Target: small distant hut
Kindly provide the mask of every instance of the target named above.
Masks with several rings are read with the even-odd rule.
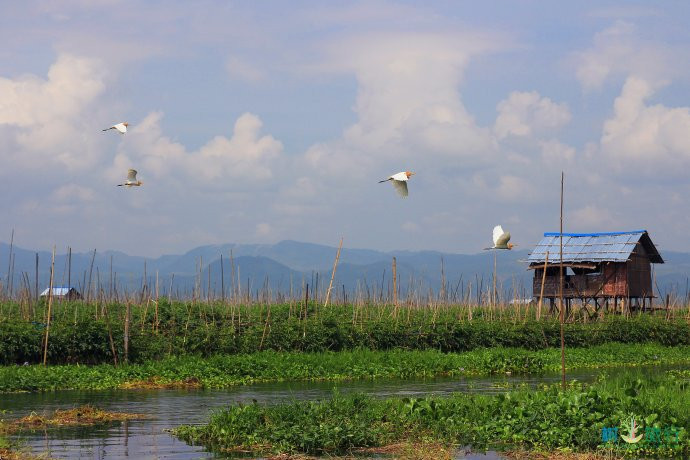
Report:
[[[82,295],[73,287],[52,287],[52,295],[53,299],[74,300],[78,300],[82,299]],[[47,298],[50,292],[50,288],[47,288],[39,295],[43,298]]]
[[[566,308],[569,309],[573,300],[580,300],[585,307],[591,301],[597,313],[601,308],[617,310],[619,302],[630,309],[651,307],[654,296],[651,263],[665,263],[645,229],[636,231],[599,233],[563,233],[562,241],[563,255],[563,285],[562,292]],[[533,298],[548,299],[552,311],[556,300],[560,295],[560,233],[546,233],[528,257],[529,268],[534,270],[533,287]]]

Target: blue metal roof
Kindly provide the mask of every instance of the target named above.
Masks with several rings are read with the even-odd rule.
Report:
[[[642,244],[652,263],[664,263],[662,259],[645,230],[634,231],[597,233],[563,233],[563,262],[569,263],[586,262],[626,262],[638,243]],[[544,237],[536,246],[528,258],[528,263],[544,263],[547,251],[549,254],[549,261],[553,263],[560,261],[560,232],[546,232]]]
[[[646,233],[646,230],[634,230],[636,231],[614,232],[610,232],[588,233],[563,233],[564,236],[582,237],[591,236],[609,236],[614,235],[619,236],[617,235],[639,234]],[[544,236],[558,236],[561,234],[557,232],[545,232]]]
[[[68,295],[70,290],[75,288],[67,287],[53,287],[52,290],[52,296],[64,296]],[[50,288],[47,288],[39,295],[44,296],[48,296],[49,292],[50,292]]]

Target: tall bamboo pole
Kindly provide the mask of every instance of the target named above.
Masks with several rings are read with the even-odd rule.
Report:
[[[494,257],[493,276],[493,280],[492,299],[491,304],[492,302],[492,308],[493,310],[493,306],[497,303],[497,289],[496,285],[497,281],[497,253],[495,249],[493,252]]]
[[[394,308],[396,319],[397,317],[398,306],[397,285],[397,262],[395,257],[393,257],[392,264],[393,289],[393,298]]]
[[[332,271],[332,275],[329,284],[326,295],[326,298],[324,304],[324,308],[328,305],[330,298],[331,293],[335,275],[343,243],[343,237],[341,237],[340,243],[337,251]]]
[[[68,289],[72,287],[71,282],[71,270],[72,252],[71,247],[68,247],[68,278],[67,285]]]
[[[43,365],[45,366],[47,363],[47,356],[49,336],[50,323],[51,317],[53,286],[54,271],[55,251],[55,247],[54,245],[52,253],[51,265],[49,287],[48,296],[48,300],[46,326],[44,345]]]
[[[548,264],[549,250],[546,253],[542,277],[540,296],[537,309],[537,320],[540,320],[544,292],[546,273]]]
[[[128,300],[126,306],[124,326],[124,355],[123,359],[126,364],[128,362],[129,340],[130,324],[131,304]]]
[[[38,305],[39,301],[39,279],[38,281],[39,275],[39,256],[38,251],[35,255],[35,297],[36,305]],[[34,313],[35,314],[36,309],[34,308],[33,314]]]
[[[11,298],[11,294],[12,295],[10,286],[11,286],[10,275],[12,271],[12,261],[13,249],[14,229],[12,229],[11,234],[11,240],[9,250],[8,265],[7,276],[7,280],[5,285],[6,295],[7,293],[7,298]]]
[[[565,356],[564,325],[564,311],[565,309],[563,299],[563,283],[564,279],[563,274],[563,206],[564,184],[564,172],[562,172],[561,181],[560,208],[560,239],[559,243],[560,249],[560,261],[559,265],[560,277],[559,289],[560,305],[560,328],[561,350],[562,387],[564,391],[566,387]]]
[[[224,276],[224,270],[223,255],[221,252],[220,257],[221,278],[221,303],[225,303],[225,297]]]

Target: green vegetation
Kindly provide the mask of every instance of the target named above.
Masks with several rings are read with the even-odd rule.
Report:
[[[131,306],[129,362],[142,363],[152,360],[189,355],[207,357],[219,354],[242,354],[265,350],[311,352],[354,350],[360,348],[375,350],[405,349],[456,352],[495,347],[511,347],[536,350],[560,346],[559,322],[553,317],[536,321],[533,309],[450,306],[416,308],[358,305],[322,307],[312,302],[306,310],[302,304],[240,306],[232,304],[170,302],[161,298],[157,305],[153,301]],[[125,305],[72,302],[57,302],[53,309],[47,359],[52,364],[76,363],[87,364],[114,363],[113,348],[119,362],[123,361]],[[663,315],[642,314],[627,318],[613,315],[592,322],[586,317],[571,317],[565,327],[566,346],[571,347],[587,347],[609,343],[656,343],[667,346],[690,345],[690,323],[682,316],[667,318]],[[42,343],[45,333],[45,313],[40,306],[29,314],[20,304],[0,303],[0,365],[42,362]]]
[[[450,397],[398,398],[379,400],[361,395],[343,396],[336,393],[331,399],[315,402],[297,402],[272,406],[254,405],[236,405],[216,413],[206,426],[184,426],[175,430],[176,435],[187,442],[204,445],[211,449],[224,451],[245,450],[266,453],[344,454],[362,448],[388,445],[406,440],[412,442],[437,442],[445,445],[472,446],[476,448],[547,450],[565,449],[579,451],[609,450],[620,455],[687,456],[690,452],[690,392],[686,391],[687,382],[663,375],[642,381],[637,374],[629,374],[617,379],[604,379],[591,386],[572,384],[564,391],[558,386],[547,387],[537,391],[522,389],[494,396],[459,394]],[[618,427],[622,436],[631,417],[635,418],[645,438],[636,445],[622,442],[603,445],[602,428]]]
[[[495,348],[491,349],[479,349],[463,353],[445,353],[433,350],[415,351],[394,350],[390,351],[359,350],[338,352],[309,353],[264,351],[251,354],[219,355],[203,359],[189,356],[118,366],[106,365],[10,366],[0,367],[0,392],[27,391],[47,391],[65,389],[93,389],[171,387],[193,387],[218,388],[257,382],[296,380],[328,380],[423,377],[465,375],[485,375],[495,373],[535,373],[560,370],[560,351],[556,349],[535,350]],[[631,366],[647,364],[690,364],[690,346],[666,347],[653,344],[626,345],[614,344],[568,350],[567,364],[570,369],[615,366]]]

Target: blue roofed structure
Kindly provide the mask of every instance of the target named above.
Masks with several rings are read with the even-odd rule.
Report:
[[[54,298],[73,300],[81,299],[82,295],[73,287],[52,287],[52,293],[50,288],[46,288],[40,295],[42,297],[48,297],[50,293],[50,296]]]
[[[646,230],[638,230],[634,231],[597,233],[563,233],[563,263],[590,262],[627,262],[638,244],[642,245],[651,263],[665,263],[650,238]],[[560,233],[554,232],[547,232],[528,257],[528,263],[544,263],[548,251],[549,259],[552,263],[560,262]]]
[[[580,301],[585,308],[592,300],[596,311],[603,306],[608,309],[612,300],[614,310],[618,308],[619,304],[628,309],[637,308],[645,309],[648,301],[651,306],[654,295],[651,264],[664,262],[646,230],[588,233],[562,233],[562,255],[563,275],[561,279],[561,234],[557,232],[547,232],[528,256],[529,267],[534,270],[533,289],[533,297],[550,300],[552,310],[556,299],[562,294],[568,309],[573,301]]]

